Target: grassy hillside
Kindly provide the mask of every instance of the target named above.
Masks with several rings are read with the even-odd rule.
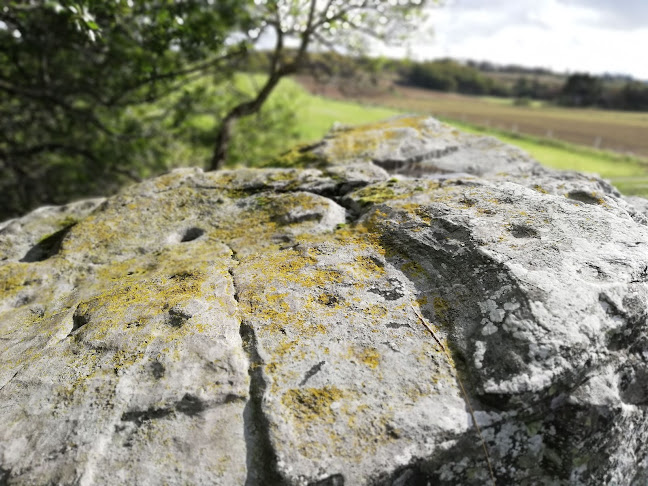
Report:
[[[368,123],[386,119],[404,113],[401,111],[388,108],[371,106],[323,98],[309,95],[302,91],[302,97],[297,110],[298,129],[302,141],[308,141],[320,139],[324,136],[335,122],[339,122],[348,125]]]
[[[512,133],[501,130],[485,128],[444,118],[446,122],[468,132],[494,136],[505,142],[520,147],[545,166],[566,170],[575,170],[590,173],[596,173],[609,180],[624,193],[642,195],[648,197],[648,162],[639,158],[591,148],[557,140]],[[297,115],[299,126],[300,141],[310,141],[320,139],[335,121],[347,124],[366,123],[405,113],[402,111],[340,100],[335,100],[309,95],[302,90],[297,108]],[[622,121],[637,121],[641,123],[648,119],[648,114],[625,113],[626,117]],[[569,123],[578,125],[578,120],[583,118],[583,110],[575,110],[581,112],[566,118]],[[614,120],[613,114],[605,112],[603,119]],[[565,118],[565,114],[560,115]]]
[[[484,134],[494,136],[507,143],[520,147],[545,166],[563,170],[574,170],[589,173],[595,173],[610,181],[623,193],[648,197],[648,161],[612,152],[597,150],[560,141],[504,132],[459,122],[444,120],[466,132]]]
[[[336,121],[350,125],[368,123],[392,117],[403,112],[393,109],[378,107],[368,107],[355,103],[331,100],[311,95],[300,85],[291,79],[284,78],[264,106],[260,114],[238,121],[238,132],[233,139],[230,154],[230,165],[255,165],[300,143],[315,141],[322,138]],[[211,153],[217,122],[244,95],[256,92],[262,84],[263,76],[239,74],[231,85],[211,85],[205,80],[196,81],[190,88],[204,90],[200,113],[192,115],[187,119],[194,143],[184,144],[178,152],[174,160],[181,165],[196,165],[207,159]]]
[[[520,147],[545,166],[599,174],[603,177],[610,180],[624,193],[648,196],[648,164],[640,159],[611,152],[598,150],[561,141],[508,132],[444,118],[445,121],[465,131],[495,136],[505,142]],[[286,105],[295,112],[292,128],[281,140],[269,146],[258,140],[250,140],[248,144],[261,153],[253,155],[251,162],[264,156],[268,157],[287,149],[296,144],[315,141],[322,138],[335,122],[351,125],[374,122],[405,113],[397,109],[326,98],[309,94],[301,85],[290,79],[284,79],[272,97],[269,107],[274,103]],[[214,116],[203,114],[194,118],[192,123],[206,134],[211,134],[217,120]],[[237,79],[237,89],[250,90],[261,78],[242,76]],[[626,113],[623,122],[635,120],[642,124],[648,118],[646,114]],[[485,105],[513,110],[519,107],[505,106],[496,100],[480,100]],[[576,114],[576,119],[563,115],[565,125],[578,125],[584,114]],[[409,110],[426,113],[426,105],[421,105],[419,110]],[[604,119],[614,120],[612,114],[605,113]],[[470,107],[464,100],[463,107]]]

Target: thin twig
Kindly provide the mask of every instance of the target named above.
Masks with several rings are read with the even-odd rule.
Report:
[[[415,313],[421,322],[427,329],[431,334],[437,343],[446,354],[447,350],[437,336],[432,328],[417,309],[412,305],[411,306],[412,308]]]
[[[496,481],[485,440],[476,419],[475,414],[462,381],[457,372],[456,379],[460,387],[476,430],[481,441],[490,475],[493,486],[496,486]],[[410,304],[412,309],[416,315],[442,349],[450,365],[452,366],[453,361],[446,347],[441,342],[435,333],[432,327],[413,304]]]

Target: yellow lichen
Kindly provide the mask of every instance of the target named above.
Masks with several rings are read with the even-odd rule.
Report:
[[[0,283],[2,290],[3,297],[8,297],[10,293],[23,287],[29,284],[32,279],[36,277],[27,263],[10,263],[0,267]]]
[[[533,187],[534,190],[543,194],[549,194],[549,192],[541,186],[537,184],[536,183]]]
[[[289,389],[280,400],[290,415],[299,421],[303,422],[316,421],[327,423],[333,423],[335,420],[335,414],[331,407],[334,402],[341,400],[344,396],[343,391],[336,387],[330,386],[319,388]]]
[[[380,184],[376,185],[371,185],[356,192],[354,195],[362,205],[379,204],[394,198],[397,196],[393,189],[386,184]]]
[[[401,270],[406,273],[414,277],[424,276],[426,273],[425,269],[418,263],[414,261],[410,261],[401,265]]]
[[[349,351],[350,357],[354,357],[362,363],[368,367],[372,369],[376,369],[380,363],[380,355],[378,351],[374,348],[368,347],[359,349],[355,347],[351,347]]]

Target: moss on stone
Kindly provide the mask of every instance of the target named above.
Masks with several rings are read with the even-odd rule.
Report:
[[[374,204],[380,204],[397,197],[397,195],[388,183],[380,183],[382,184],[371,185],[358,191],[354,195],[360,204],[366,206]]]
[[[283,168],[315,168],[322,169],[328,165],[328,160],[324,157],[313,152],[312,150],[312,146],[306,145],[300,145],[262,164],[261,167],[272,168],[272,167]]]
[[[433,298],[433,306],[436,317],[441,324],[448,325],[450,322],[450,314],[451,308],[449,304],[446,300],[438,296]]]

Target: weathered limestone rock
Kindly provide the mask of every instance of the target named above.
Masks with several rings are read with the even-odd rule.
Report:
[[[491,482],[483,440],[498,485],[645,485],[648,481],[648,230],[645,203],[627,200],[599,178],[546,170],[519,151],[491,139],[462,134],[431,119],[405,118],[358,129],[337,129],[319,145],[296,149],[273,162],[283,168],[208,172],[181,169],[126,189],[116,197],[39,210],[0,227],[0,484],[426,485],[483,485]]]

